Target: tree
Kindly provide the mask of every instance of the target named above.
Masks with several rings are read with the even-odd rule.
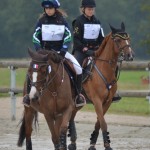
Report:
[[[145,20],[143,20],[142,27],[141,27],[145,34],[144,38],[143,36],[143,42],[142,40],[143,45],[146,45],[146,47],[149,53],[150,53],[150,31],[149,33],[150,29],[150,21],[149,23],[150,17],[150,1],[144,1],[144,2],[141,8],[142,11],[145,12]]]
[[[12,1],[8,0],[0,0],[0,9],[1,11],[0,16],[1,20],[0,29],[0,58],[19,58],[28,56],[27,49],[29,47],[33,48],[32,40],[32,36],[36,22],[39,16],[43,11],[40,0],[21,1],[15,0]],[[149,59],[149,55],[147,55],[147,49],[150,49],[150,35],[149,31],[150,27],[150,17],[149,13],[150,9],[150,2],[146,0],[139,0],[141,1],[133,0],[120,1],[116,0],[111,1],[109,0],[96,0],[97,5],[96,10],[96,15],[100,20],[103,26],[106,35],[110,32],[109,23],[119,28],[122,21],[125,23],[127,32],[130,33],[131,41],[133,48],[136,54],[136,58],[141,59]],[[62,0],[61,3],[61,7],[67,12],[68,16],[67,20],[68,20],[70,27],[73,20],[80,14],[79,9],[81,4],[81,0],[72,1],[70,0]]]

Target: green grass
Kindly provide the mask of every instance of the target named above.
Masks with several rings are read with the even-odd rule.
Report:
[[[121,71],[120,77],[118,83],[118,89],[124,90],[128,89],[137,90],[141,90],[148,89],[148,84],[142,84],[141,78],[142,76],[147,77],[148,77],[149,73],[148,75],[148,71]]]
[[[112,103],[112,104],[108,112],[109,113],[123,114],[148,116],[149,114],[150,116],[150,105],[147,100],[144,99],[146,98],[122,98],[122,100],[118,103]],[[118,90],[140,90],[149,89],[148,84],[142,84],[141,79],[142,76],[148,77],[148,72],[144,71],[122,71],[118,82]],[[11,70],[7,69],[0,68],[0,88],[5,87],[10,87],[10,71]],[[23,87],[23,82],[24,84],[27,69],[20,69],[20,68],[16,70],[16,87]],[[86,111],[94,111],[93,106],[94,105],[88,104],[81,110]],[[7,94],[1,94],[0,92],[0,97],[5,96],[10,96]]]
[[[4,87],[10,87],[10,77],[11,79],[10,75],[11,77],[10,70],[9,69],[1,68],[0,69],[0,80],[1,78],[0,83],[0,87],[6,88]],[[17,69],[16,72],[16,86],[18,87],[22,87],[25,80],[25,76],[26,76],[27,69]]]
[[[123,115],[125,114],[132,115],[149,116],[150,116],[150,105],[148,101],[144,98],[122,98],[122,100],[120,102],[116,103],[112,103],[108,111],[108,113],[119,114]],[[82,108],[82,111],[89,111],[93,112],[95,111],[94,108],[93,104],[88,104]]]

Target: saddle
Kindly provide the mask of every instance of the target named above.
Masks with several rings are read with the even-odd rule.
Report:
[[[76,73],[73,66],[72,62],[69,61],[71,60],[65,59],[64,63],[64,67],[68,74],[70,78],[71,83],[75,90],[75,95],[77,94],[76,79]],[[83,71],[83,76],[82,83],[86,82],[91,76],[92,78],[92,71],[91,73],[93,66],[93,61],[90,57],[90,60],[89,58],[85,58],[85,60],[84,60],[82,65]],[[82,89],[82,93],[85,97],[87,101],[87,102],[91,102],[90,101],[85,92],[83,88]]]
[[[88,78],[92,76],[92,71],[91,73],[93,66],[93,62],[92,58],[85,58],[82,65],[83,71],[83,76],[82,83],[84,83]],[[71,79],[74,79],[75,82],[76,74],[76,73],[73,66],[72,62],[69,61],[71,60],[65,59],[64,64],[66,70],[68,74]]]

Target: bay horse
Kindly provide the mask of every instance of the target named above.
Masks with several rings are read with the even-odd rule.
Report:
[[[73,109],[74,105],[74,101],[72,99],[72,94],[70,80],[68,75],[64,68],[63,62],[61,56],[60,56],[56,53],[58,52],[42,50],[44,51],[34,52],[30,50],[29,51],[32,60],[28,69],[28,74],[31,84],[31,89],[29,95],[31,101],[30,106],[32,107],[25,107],[22,123],[20,128],[19,137],[17,145],[20,147],[22,146],[25,138],[26,138],[26,150],[32,150],[32,143],[31,138],[32,128],[33,118],[37,119],[37,112],[39,112],[43,113],[48,125],[52,137],[52,141],[54,145],[55,150],[67,150],[66,138],[66,134],[68,127],[68,123],[70,119]],[[24,92],[24,96],[27,92],[25,89],[26,83],[25,81]]]

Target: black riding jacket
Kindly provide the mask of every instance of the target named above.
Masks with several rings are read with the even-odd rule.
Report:
[[[81,15],[74,20],[72,24],[73,28],[73,43],[74,41],[73,50],[73,54],[75,51],[79,51],[82,52],[82,50],[84,47],[88,47],[88,48],[93,50],[98,48],[102,42],[104,38],[104,36],[103,29],[102,29],[100,21],[94,16],[93,16],[90,21],[87,17],[86,18],[84,14]],[[84,25],[86,24],[93,24],[100,25],[100,28],[98,37],[95,39],[84,39]]]
[[[52,49],[58,51],[59,51],[63,48],[65,47],[66,51],[67,51],[69,46],[71,43],[71,34],[70,30],[66,21],[63,17],[62,15],[56,13],[54,16],[48,16],[47,14],[43,14],[43,15],[38,21],[36,26],[35,31],[33,35],[33,40],[32,40],[34,44],[36,50],[43,49],[51,50]],[[55,41],[55,40],[50,41],[50,40],[48,41],[42,40],[42,25],[64,25],[65,27],[63,35],[63,38],[60,40]],[[57,28],[54,32],[57,32]],[[52,28],[51,30],[53,31]]]

